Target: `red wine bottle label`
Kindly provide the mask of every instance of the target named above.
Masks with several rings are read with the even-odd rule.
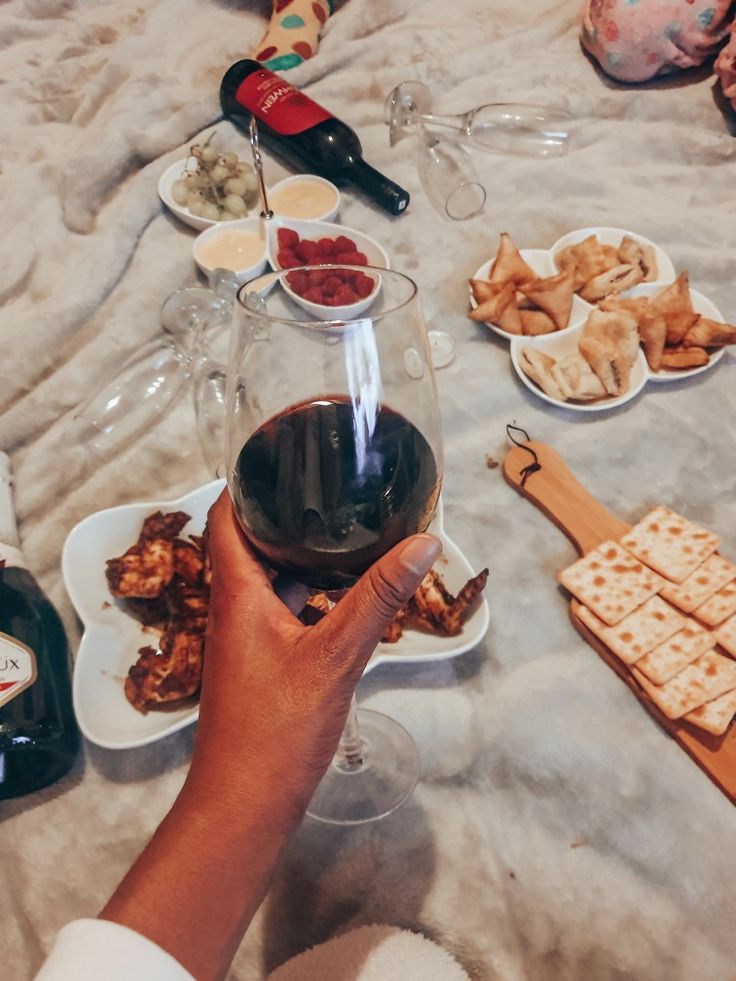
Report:
[[[32,650],[10,636],[0,632],[0,707],[8,703],[35,682],[37,675],[36,659]]]
[[[20,568],[23,569],[27,568],[22,552],[17,547],[0,542],[0,568],[3,568],[3,562],[6,567]]]
[[[280,77],[265,69],[259,69],[246,77],[237,89],[236,100],[245,108],[254,115],[257,120],[266,124],[277,133],[288,136],[300,133],[332,117],[327,111]]]

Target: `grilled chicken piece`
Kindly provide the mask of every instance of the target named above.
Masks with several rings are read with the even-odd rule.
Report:
[[[199,691],[203,662],[205,620],[191,622],[171,623],[162,636],[159,652],[150,647],[141,648],[137,662],[130,669],[124,686],[126,697],[136,709],[144,713],[150,709],[194,695]]]
[[[159,511],[145,519],[138,541],[123,556],[108,560],[106,572],[107,581],[112,595],[117,598],[156,598],[171,581],[175,571],[174,550],[174,539],[183,526],[191,519],[185,512],[175,512],[165,515]]]
[[[461,630],[464,613],[484,588],[488,577],[488,569],[484,569],[465,584],[456,597],[448,591],[440,575],[431,569],[408,603],[396,616],[382,636],[382,642],[393,643],[401,637],[403,624],[444,636],[456,636]]]

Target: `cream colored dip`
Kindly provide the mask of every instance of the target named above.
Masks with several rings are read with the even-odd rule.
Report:
[[[197,255],[200,262],[209,269],[225,269],[237,272],[254,266],[262,259],[264,251],[264,240],[255,233],[233,229],[223,229],[202,242],[197,249]]]
[[[290,181],[270,193],[270,206],[275,213],[284,217],[299,218],[305,219],[316,218],[328,213],[337,205],[337,197],[335,191],[328,186],[317,181],[311,181],[306,179]]]

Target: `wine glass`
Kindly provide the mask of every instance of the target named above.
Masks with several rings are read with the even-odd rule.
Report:
[[[337,267],[342,277],[358,273],[381,279],[377,298],[358,320],[315,320],[280,287],[266,292],[272,281],[297,283],[296,275],[322,268],[334,275],[336,266],[286,270],[247,284],[238,294],[230,345],[227,381],[227,450],[228,484],[237,517],[248,540],[269,565],[317,590],[340,590],[348,587],[377,559],[405,537],[425,530],[434,513],[442,476],[442,453],[437,395],[425,327],[413,281],[396,272],[368,267]],[[416,746],[401,725],[379,713],[356,709],[354,697],[339,749],[310,803],[307,814],[333,824],[357,824],[383,817],[405,802],[419,778]]]
[[[482,212],[486,201],[486,190],[480,182],[471,159],[461,144],[453,139],[443,138],[423,126],[418,126],[417,168],[422,185],[436,211],[443,217],[455,221],[469,220]]]
[[[161,318],[164,332],[130,355],[127,360],[76,408],[72,430],[73,438],[86,444],[104,459],[122,450],[146,431],[178,401],[192,378],[199,359],[205,331],[212,331],[230,321],[233,302],[205,287],[187,287],[175,291],[162,303]]]
[[[390,92],[385,105],[385,120],[389,128],[391,145],[420,126],[438,127],[451,129],[457,139],[482,149],[534,157],[559,157],[567,152],[571,114],[562,108],[524,103],[497,103],[485,104],[458,114],[436,114],[432,112],[432,100],[428,87],[419,81],[407,81],[401,83]]]

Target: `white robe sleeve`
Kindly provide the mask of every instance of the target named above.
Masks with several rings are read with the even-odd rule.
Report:
[[[193,977],[169,954],[157,945],[131,929],[109,921],[94,919],[80,919],[65,925],[60,931],[47,960],[36,977],[36,981],[99,981],[103,978],[107,981],[193,981]]]

